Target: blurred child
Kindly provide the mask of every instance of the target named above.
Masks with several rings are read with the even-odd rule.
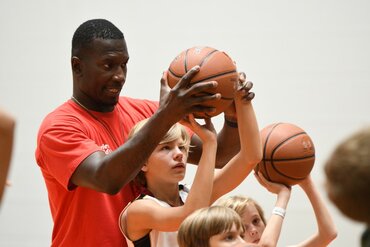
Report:
[[[0,108],[0,148],[1,152],[0,159],[0,204],[2,199],[3,194],[7,181],[7,175],[9,170],[12,152],[13,144],[13,140],[15,125],[15,121],[13,117],[6,112]]]
[[[327,192],[329,198],[343,214],[352,219],[367,224],[366,228],[362,236],[361,243],[361,247],[370,247],[370,126],[353,134],[339,144],[333,152],[331,156],[326,163],[324,168],[325,168]]]

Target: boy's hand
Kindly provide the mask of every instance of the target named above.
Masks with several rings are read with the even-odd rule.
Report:
[[[279,183],[272,182],[267,180],[262,173],[258,172],[257,175],[255,172],[254,174],[258,182],[270,192],[276,194],[278,194],[284,191],[289,191],[290,194],[291,187],[289,187],[283,184]]]

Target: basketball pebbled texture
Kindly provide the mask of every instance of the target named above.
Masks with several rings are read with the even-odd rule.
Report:
[[[313,167],[315,160],[315,150],[314,145],[309,135],[302,128],[290,123],[277,123],[266,126],[260,133],[263,146],[263,160],[255,167],[255,171],[259,171],[263,173],[266,178],[271,181],[285,184],[291,186],[300,182],[309,175]]]
[[[168,84],[172,89],[182,77],[192,68],[197,65],[200,65],[200,70],[191,81],[191,83],[195,83],[209,81],[218,81],[218,86],[216,88],[205,91],[199,94],[199,96],[204,95],[209,95],[217,93],[221,93],[221,99],[209,101],[205,106],[211,106],[216,108],[216,111],[212,113],[196,113],[193,115],[197,118],[209,118],[218,115],[223,112],[226,108],[230,106],[233,101],[237,82],[239,77],[235,63],[225,52],[217,50],[217,49],[205,46],[196,46],[181,52],[171,63],[168,70]]]

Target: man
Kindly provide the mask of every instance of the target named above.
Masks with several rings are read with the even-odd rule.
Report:
[[[119,96],[126,79],[127,67],[129,56],[122,32],[108,20],[97,19],[87,21],[80,25],[73,35],[71,64],[73,75],[73,97],[60,106],[45,118],[40,128],[37,141],[36,159],[44,177],[48,191],[50,207],[54,223],[52,242],[52,246],[126,246],[125,240],[119,230],[118,223],[119,212],[138,194],[130,182],[135,177],[148,157],[171,126],[188,114],[194,112],[212,112],[212,108],[201,106],[204,102],[221,98],[219,94],[199,97],[194,97],[198,92],[218,86],[216,82],[207,82],[190,85],[190,80],[198,72],[199,67],[192,68],[171,91],[168,87],[165,72],[161,81],[161,103],[145,100],[141,100]],[[232,112],[219,135],[218,165],[221,166],[239,150],[238,132],[234,125],[235,120]],[[192,141],[193,148],[189,159],[189,163],[197,163],[201,152],[200,140],[194,135]],[[147,123],[135,137],[126,142],[128,132],[135,123],[150,116]]]

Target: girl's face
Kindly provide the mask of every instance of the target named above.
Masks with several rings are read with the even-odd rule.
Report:
[[[265,225],[258,211],[254,205],[254,204],[250,203],[246,208],[242,217],[243,224],[245,225],[245,229],[244,240],[249,243],[252,243],[257,244],[260,240],[262,234],[265,228]]]
[[[225,232],[220,233],[211,237],[209,241],[209,246],[212,247],[234,247],[241,246],[245,243],[244,239],[243,241],[244,233],[241,228],[238,230],[234,224],[230,230]]]
[[[186,170],[187,154],[186,147],[181,137],[177,139],[167,143],[159,144],[155,149],[149,158],[146,164],[142,169],[146,174],[146,177],[156,178],[167,181],[172,182],[179,182],[184,178]]]

